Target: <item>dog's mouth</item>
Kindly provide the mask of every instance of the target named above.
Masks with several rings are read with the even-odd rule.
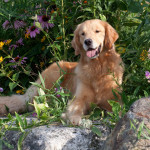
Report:
[[[89,48],[86,52],[87,57],[88,57],[92,59],[98,57],[101,49],[101,44],[100,46],[94,49],[93,48]]]

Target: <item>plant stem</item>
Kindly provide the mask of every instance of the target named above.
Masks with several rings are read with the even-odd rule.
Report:
[[[67,52],[65,38],[65,30],[64,26],[65,22],[64,17],[64,1],[63,0],[61,1],[62,11],[62,36],[63,42],[64,54],[64,58],[62,59],[66,60],[67,58]]]
[[[95,10],[96,4],[95,0],[94,1],[94,18],[96,18],[95,15]]]

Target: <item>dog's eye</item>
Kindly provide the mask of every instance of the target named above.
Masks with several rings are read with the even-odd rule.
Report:
[[[85,35],[84,31],[81,35],[85,36],[83,35]]]
[[[97,30],[94,32],[98,33],[101,31]]]

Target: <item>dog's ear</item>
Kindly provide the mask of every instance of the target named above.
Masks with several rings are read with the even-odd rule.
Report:
[[[79,55],[80,54],[81,46],[79,36],[79,28],[80,24],[79,24],[74,32],[74,37],[71,43],[73,48],[75,49],[75,55]]]
[[[106,22],[103,22],[103,23],[105,27],[105,41],[104,42],[106,50],[107,49],[111,49],[113,46],[113,45],[118,38],[119,36],[115,29],[110,25]]]

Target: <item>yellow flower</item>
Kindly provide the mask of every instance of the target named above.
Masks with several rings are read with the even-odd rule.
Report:
[[[123,45],[116,44],[116,48],[119,54],[121,54],[125,53],[126,49],[123,47],[126,45],[121,44]]]
[[[44,62],[40,62],[40,67],[42,68],[44,66]]]
[[[0,50],[2,50],[4,44],[5,43],[1,41],[0,44]]]
[[[57,36],[56,40],[62,39],[62,36],[58,37]]]
[[[46,38],[46,36],[43,36],[43,39],[42,37],[41,42],[44,42]]]
[[[5,45],[9,45],[10,44],[12,40],[10,39],[6,41],[5,44]]]
[[[0,58],[0,63],[4,61],[2,60],[4,60],[2,56]]]
[[[24,92],[22,88],[21,90],[17,90],[16,93],[19,94],[24,94]]]
[[[148,54],[147,50],[143,50],[141,54],[140,55],[140,60],[144,61],[148,56]]]
[[[43,52],[45,50],[45,46],[44,45],[41,49]]]
[[[30,32],[29,34],[28,30],[26,30],[25,38],[28,39],[26,38],[30,38],[29,35],[30,37]]]

